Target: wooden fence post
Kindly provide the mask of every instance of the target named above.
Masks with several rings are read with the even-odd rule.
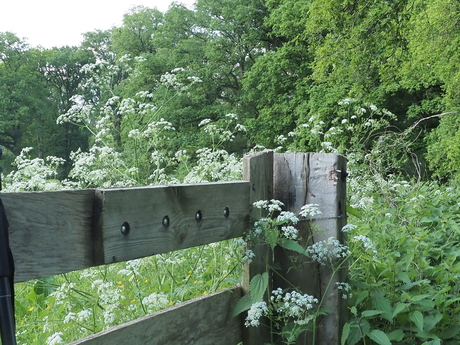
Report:
[[[299,222],[300,235],[306,240],[312,232],[312,224],[322,229],[322,232],[315,231],[312,239],[314,243],[333,237],[343,243],[345,239],[341,230],[346,222],[346,161],[344,157],[333,154],[301,153],[274,154],[274,192],[273,198],[281,201],[286,205],[286,210],[298,213],[304,204],[318,204],[322,214],[312,222]],[[286,279],[303,292],[314,296],[320,300],[324,295],[323,307],[330,310],[328,314],[319,318],[316,330],[316,340],[313,344],[311,334],[302,334],[301,344],[322,345],[339,345],[341,332],[347,313],[346,304],[335,282],[346,282],[346,267],[334,273],[329,267],[310,263],[302,255],[282,250],[276,250],[274,260],[281,263],[282,270]],[[274,286],[286,287],[282,279],[274,278]],[[301,269],[287,271],[294,265]]]
[[[269,200],[273,198],[273,151],[265,151],[244,158],[243,163],[243,179],[250,182],[250,204],[259,200]],[[243,269],[243,279],[242,284],[243,294],[249,293],[249,281],[256,275],[267,271],[267,264],[271,261],[272,255],[270,248],[265,245],[261,245],[253,249],[255,256],[251,264],[244,264]],[[270,328],[262,325],[258,327],[245,327],[243,324],[243,345],[262,345],[266,343],[270,343]],[[251,223],[265,215],[263,210],[255,209],[251,207]]]

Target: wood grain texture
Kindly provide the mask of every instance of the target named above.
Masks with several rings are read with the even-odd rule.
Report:
[[[346,223],[346,160],[343,156],[332,154],[311,153],[309,156],[309,166],[310,172],[308,182],[308,191],[306,203],[315,204],[319,204],[324,217],[336,217],[338,218],[322,219],[314,221],[325,232],[320,232],[315,235],[314,241],[317,242],[332,237],[337,239],[344,244],[346,241],[345,234],[341,230]],[[318,340],[317,344],[340,344],[342,327],[347,318],[347,300],[342,298],[342,293],[337,290],[336,282],[347,282],[347,271],[346,267],[335,273],[326,265],[321,267],[320,277],[321,281],[321,295],[327,296],[324,302],[324,307],[331,308],[332,312],[324,316],[318,325]]]
[[[97,263],[105,264],[133,259],[201,245],[241,236],[249,225],[249,183],[244,181],[236,182],[211,183],[192,185],[180,185],[161,187],[149,187],[114,189],[98,189],[96,193],[95,230],[97,234]],[[121,224],[129,224],[129,234],[125,236],[121,233]],[[169,220],[169,225],[165,226],[163,221],[166,216]],[[224,217],[224,211],[227,207],[230,216]],[[201,220],[197,220],[195,214],[201,212]]]
[[[313,234],[312,242],[317,242],[333,237],[344,243],[345,239],[341,230],[346,221],[346,161],[344,157],[335,154],[299,153],[287,153],[283,154],[275,154],[274,182],[274,197],[284,202],[287,210],[298,213],[304,204],[318,204],[322,213],[318,218],[325,217],[311,222],[299,222],[299,229],[303,238],[308,238]],[[327,266],[321,266],[319,272],[316,264],[309,264],[307,259],[301,255],[283,250],[277,250],[275,260],[281,264],[284,277],[295,286],[299,287],[303,292],[313,295],[319,299],[323,296],[327,296],[322,307],[331,308],[332,312],[325,316],[320,318],[317,329],[316,345],[328,344],[335,345],[340,344],[340,336],[343,324],[346,317],[346,300],[342,299],[342,294],[337,291],[336,282],[346,282],[346,268],[335,273]],[[312,344],[311,336],[304,334],[301,340],[301,344]],[[298,271],[294,270],[287,271],[293,264],[292,259],[302,269]],[[322,231],[312,231],[311,224],[318,226]],[[275,284],[282,285],[283,279],[275,280]]]
[[[115,345],[119,344],[140,345],[199,345],[236,345],[242,340],[241,331],[241,317],[232,317],[231,314],[237,302],[241,296],[241,290],[239,286],[182,303],[178,305],[107,330],[89,337],[75,341],[70,345]]]
[[[264,151],[257,154],[245,157],[243,161],[243,179],[249,181],[251,186],[250,203],[260,200],[269,200],[273,198],[273,151]],[[255,256],[250,264],[243,265],[243,280],[242,282],[243,294],[249,293],[249,285],[251,280],[255,275],[263,273],[267,271],[267,265],[271,263],[272,252],[268,245],[260,245],[253,249]],[[271,342],[269,323],[266,318],[261,318],[261,326],[257,327],[243,327],[243,344],[252,345],[261,345]],[[266,215],[265,211],[259,209],[251,208],[251,223]]]
[[[10,241],[16,268],[15,281],[19,282],[58,274],[89,267],[94,265],[93,241],[92,242],[91,222],[94,194],[94,190],[76,190],[74,191],[42,192],[3,193],[1,195],[9,222]]]

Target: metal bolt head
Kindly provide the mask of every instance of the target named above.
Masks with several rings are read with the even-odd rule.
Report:
[[[201,211],[197,211],[195,214],[195,218],[197,222],[200,222],[202,219],[202,215]]]
[[[170,224],[170,220],[168,216],[164,216],[166,217],[163,217],[162,221],[162,225],[165,227],[168,227]]]
[[[230,213],[229,208],[227,207],[225,207],[223,213],[225,218],[228,218]]]
[[[130,226],[128,222],[124,222],[121,226],[120,230],[123,235],[123,236],[127,236],[129,234],[130,230]]]

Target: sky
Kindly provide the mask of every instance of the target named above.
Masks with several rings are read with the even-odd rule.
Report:
[[[30,46],[47,48],[78,45],[82,42],[82,33],[97,30],[106,30],[122,24],[123,14],[127,13],[131,7],[141,5],[147,7],[155,7],[162,12],[166,11],[173,0],[0,0],[0,32],[8,31],[25,40]],[[191,8],[196,0],[177,0]]]

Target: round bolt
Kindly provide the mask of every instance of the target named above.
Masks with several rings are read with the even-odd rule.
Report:
[[[170,220],[168,216],[164,216],[162,220],[162,224],[164,227],[168,227],[170,224]]]
[[[128,222],[124,222],[121,226],[121,233],[125,236],[127,236],[129,234],[130,230],[130,226]]]
[[[202,219],[202,215],[201,211],[197,211],[195,214],[195,218],[197,222],[200,222]]]
[[[227,207],[225,207],[223,213],[225,218],[228,218],[230,213],[229,208]]]

